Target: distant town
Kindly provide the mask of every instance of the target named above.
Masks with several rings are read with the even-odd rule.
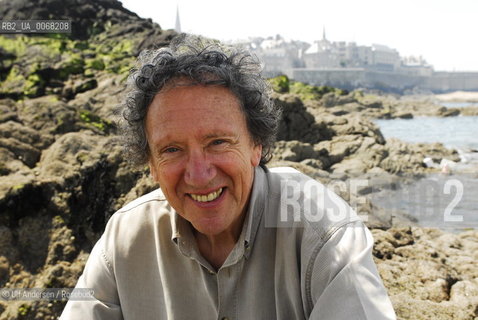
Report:
[[[235,44],[248,48],[258,56],[264,64],[263,73],[265,77],[272,77],[280,75],[287,75],[290,79],[314,85],[327,85],[349,90],[361,88],[408,94],[435,93],[458,91],[478,91],[478,72],[451,72],[437,71],[420,56],[416,57],[412,56],[402,57],[397,50],[382,44],[374,44],[370,46],[359,45],[354,42],[334,41],[327,39],[324,27],[321,39],[310,44],[299,40],[287,40],[279,35],[267,38],[257,37],[250,38],[246,41],[230,41]],[[181,30],[179,11],[177,7],[175,30],[180,34]]]
[[[478,72],[445,72],[435,71],[432,65],[428,64],[424,57],[418,56],[401,57],[397,50],[381,44],[374,44],[370,46],[359,45],[354,42],[334,41],[328,40],[324,29],[322,39],[310,44],[303,41],[285,39],[279,35],[273,37],[263,38],[257,37],[235,43],[248,48],[256,54],[264,63],[264,76],[271,77],[283,74],[294,80],[316,85],[328,85],[348,89],[363,88],[384,90],[384,91],[416,93],[425,92],[447,92],[460,90],[469,91],[478,91]]]
[[[270,75],[276,75],[284,72],[284,70],[297,68],[318,69],[349,68],[362,68],[370,70],[389,72],[395,72],[412,75],[429,76],[433,73],[433,66],[427,63],[423,57],[401,57],[397,50],[380,44],[374,44],[371,46],[358,45],[354,42],[347,43],[343,41],[335,42],[328,40],[324,29],[322,39],[310,44],[306,42],[293,40],[287,40],[279,35],[267,38],[251,38],[249,42],[242,43],[262,58],[265,65],[264,72]]]

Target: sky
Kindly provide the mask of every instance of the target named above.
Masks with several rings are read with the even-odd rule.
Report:
[[[359,45],[381,44],[398,50],[401,56],[421,56],[438,71],[478,71],[478,0],[297,0],[291,1],[271,0],[165,0],[120,0],[124,7],[144,18],[150,18],[164,29],[174,29],[175,25],[177,6],[179,10],[182,31],[206,36],[221,40],[235,40],[258,36],[267,37],[279,34],[288,39],[305,41],[311,43],[322,38],[324,27],[328,41],[338,41],[355,42]]]

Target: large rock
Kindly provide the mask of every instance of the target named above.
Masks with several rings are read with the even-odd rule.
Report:
[[[35,2],[16,0],[3,2],[0,11],[0,16],[6,20],[46,20],[54,18],[57,19],[70,19],[72,22],[72,37],[80,39],[86,39],[95,34],[105,31],[107,27],[116,24],[135,25],[137,29],[153,26],[152,22],[147,20],[142,20],[135,14],[124,8],[120,2],[115,0],[85,1],[80,2],[73,0],[42,0]]]
[[[454,161],[461,161],[456,150],[452,150],[446,149],[441,143],[427,144],[418,143],[416,144],[406,143],[397,139],[392,138],[387,140],[386,146],[388,151],[388,156],[380,163],[380,167],[391,173],[420,173],[427,172],[423,160],[427,157],[429,157],[438,164],[442,159],[446,159]]]
[[[416,228],[407,228],[403,229],[392,229],[385,231],[376,229],[371,231],[375,239],[374,254],[380,274],[387,289],[398,315],[402,319],[474,319],[477,315],[478,301],[476,293],[478,288],[476,263],[478,244],[478,231],[469,231],[458,235],[445,233],[436,229]]]
[[[275,99],[275,103],[281,107],[282,111],[282,119],[280,125],[277,139],[280,140],[300,140],[299,141],[313,144],[325,139],[329,139],[332,135],[332,133],[328,127],[323,123],[317,123],[313,115],[309,113],[298,96],[286,94]]]
[[[115,75],[101,74],[97,79],[97,87],[91,90],[79,94],[72,100],[68,102],[68,106],[72,107],[77,110],[82,110],[91,112],[103,119],[112,122],[115,120],[114,112],[121,100],[126,88],[124,80],[124,75]]]
[[[106,152],[112,148],[106,145],[112,140],[107,138],[96,135],[91,132],[71,132],[63,135],[53,144],[43,152],[39,167],[40,177],[45,178],[56,178],[67,179],[72,176],[77,175],[82,167],[88,167],[100,161],[101,158],[106,158]]]
[[[276,160],[284,160],[289,161],[300,162],[306,159],[314,159],[318,157],[319,153],[314,150],[314,146],[308,143],[293,140],[291,141],[278,141],[275,145],[274,155]]]
[[[21,122],[31,128],[47,134],[60,134],[79,130],[78,122],[81,122],[77,110],[69,106],[64,102],[59,100],[56,96],[45,96],[32,99],[30,99],[18,104],[18,115]],[[52,139],[50,138],[50,144]]]

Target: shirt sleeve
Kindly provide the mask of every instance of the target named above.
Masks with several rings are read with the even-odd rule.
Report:
[[[395,313],[372,257],[373,239],[370,232],[360,220],[346,225],[335,232],[323,246],[315,258],[314,265],[312,270],[310,287],[313,306],[309,319],[332,320],[346,320],[350,319],[361,320],[396,319]]]
[[[75,288],[85,288],[92,289],[94,293],[94,298],[86,300],[69,300],[66,305],[60,318],[60,320],[100,319],[117,320],[123,319],[114,274],[104,250],[104,237],[102,237],[93,248],[85,267],[84,271]]]

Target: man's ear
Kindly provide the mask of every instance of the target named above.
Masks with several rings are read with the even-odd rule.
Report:
[[[253,150],[251,162],[254,167],[258,166],[260,162],[262,154],[262,146],[261,144],[257,144],[252,148],[254,148]]]
[[[151,158],[148,162],[149,167],[150,171],[150,173],[152,177],[155,182],[158,182],[158,173],[156,169],[156,168],[151,160]]]

